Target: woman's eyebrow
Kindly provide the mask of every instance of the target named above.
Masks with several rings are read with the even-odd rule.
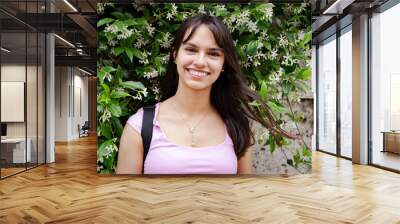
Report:
[[[208,48],[208,50],[213,51],[219,51],[223,52],[223,49],[218,47],[216,48]],[[186,45],[196,48],[198,48],[198,46],[192,43],[184,43],[184,45]]]

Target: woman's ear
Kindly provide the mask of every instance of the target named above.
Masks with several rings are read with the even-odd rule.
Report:
[[[173,50],[172,53],[172,55],[174,63],[176,63],[176,52],[177,54],[176,50]]]

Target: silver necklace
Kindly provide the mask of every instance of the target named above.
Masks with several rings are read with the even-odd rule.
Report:
[[[191,135],[191,146],[193,147],[197,146],[196,145],[194,141],[194,134],[198,125],[199,125],[201,121],[205,118],[207,113],[206,112],[208,111],[205,111],[200,120],[199,120],[192,128],[189,124],[183,117],[181,113],[176,109],[176,111],[180,117],[181,119],[187,127],[189,132]],[[174,103],[176,108],[177,108],[175,102],[172,103]]]

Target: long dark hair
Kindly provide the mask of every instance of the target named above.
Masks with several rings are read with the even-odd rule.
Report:
[[[161,100],[163,101],[175,95],[178,87],[178,76],[176,64],[174,62],[174,52],[178,52],[182,43],[186,43],[191,37],[198,27],[203,24],[206,25],[213,34],[217,44],[224,50],[224,70],[211,88],[211,103],[215,108],[224,121],[234,145],[235,152],[238,158],[242,157],[248,147],[254,144],[254,137],[250,125],[249,119],[255,120],[270,130],[273,135],[279,134],[290,138],[294,138],[292,136],[279,127],[273,114],[267,104],[261,100],[258,94],[247,86],[245,78],[241,71],[238,57],[233,42],[233,38],[224,24],[219,18],[204,14],[200,14],[184,21],[175,35],[175,39],[171,48],[166,74],[161,82]],[[257,100],[261,105],[256,108],[251,107],[248,103],[254,100]],[[191,29],[189,34],[185,40],[183,39],[189,27]]]

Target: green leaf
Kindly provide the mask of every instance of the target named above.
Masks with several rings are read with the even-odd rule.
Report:
[[[109,123],[101,123],[101,131],[102,135],[108,139],[111,139],[112,138],[112,134],[111,127]]]
[[[126,15],[120,12],[117,11],[113,12],[110,14],[118,19],[125,19],[126,17]]]
[[[145,88],[143,84],[141,82],[135,81],[125,81],[124,83],[123,81],[121,85],[126,88],[133,90],[141,90]]]
[[[255,55],[255,54],[257,51],[257,45],[258,45],[257,41],[251,41],[247,46],[247,53],[251,55]]]
[[[112,174],[112,171],[107,169],[102,169],[104,170],[100,170],[100,174]]]
[[[304,38],[304,43],[309,43],[307,42],[311,41],[312,37],[312,31],[307,31],[309,32],[305,33]]]
[[[311,76],[311,68],[309,67],[305,67],[307,68],[303,68],[299,73],[297,77],[298,79],[305,80],[309,80]]]
[[[276,145],[273,135],[271,135],[270,133],[269,138],[267,142],[269,143],[269,149],[271,154],[275,151],[276,147]]]
[[[131,62],[133,61],[133,56],[134,56],[139,59],[142,59],[143,57],[142,53],[137,49],[135,48],[125,48],[125,51]]]
[[[260,93],[260,97],[261,95],[262,100],[266,100],[267,98],[268,93],[268,89],[265,81],[262,81],[261,86]]]
[[[112,117],[111,120],[115,129],[113,130],[115,130],[115,134],[118,136],[121,136],[123,129],[123,127],[119,119]]]
[[[104,82],[104,80],[107,74],[109,74],[114,71],[116,70],[116,69],[110,66],[107,66],[103,67],[100,71],[99,70],[97,74],[99,79],[100,79],[101,82]]]
[[[115,56],[117,56],[124,52],[126,50],[122,47],[116,47],[116,49],[115,47],[113,51]]]
[[[108,140],[100,144],[100,146],[98,148],[97,152],[97,156],[98,158],[103,157],[107,154],[107,147],[112,145],[113,144],[113,140],[111,139]]]
[[[114,21],[114,19],[112,18],[104,18],[100,20],[99,20],[97,24],[97,27],[100,27],[106,24],[108,24]]]
[[[268,101],[267,103],[269,107],[270,107],[273,112],[277,113],[281,113],[285,112],[286,109],[284,107],[280,106],[276,103],[272,101]]]
[[[120,117],[122,112],[120,105],[116,104],[110,104],[109,107],[108,106],[110,112],[112,116],[116,117]]]
[[[311,151],[308,147],[304,145],[302,151],[303,156],[306,157],[311,157],[312,155]]]
[[[144,18],[135,18],[133,19],[129,19],[124,21],[125,25],[130,26],[143,26],[148,24],[147,20]]]
[[[111,98],[117,99],[118,98],[122,98],[130,96],[130,94],[125,92],[121,90],[116,90],[118,91],[112,91],[111,96]]]
[[[110,89],[108,85],[104,83],[102,83],[101,86],[102,86],[104,91],[107,96],[111,95],[110,94]]]

